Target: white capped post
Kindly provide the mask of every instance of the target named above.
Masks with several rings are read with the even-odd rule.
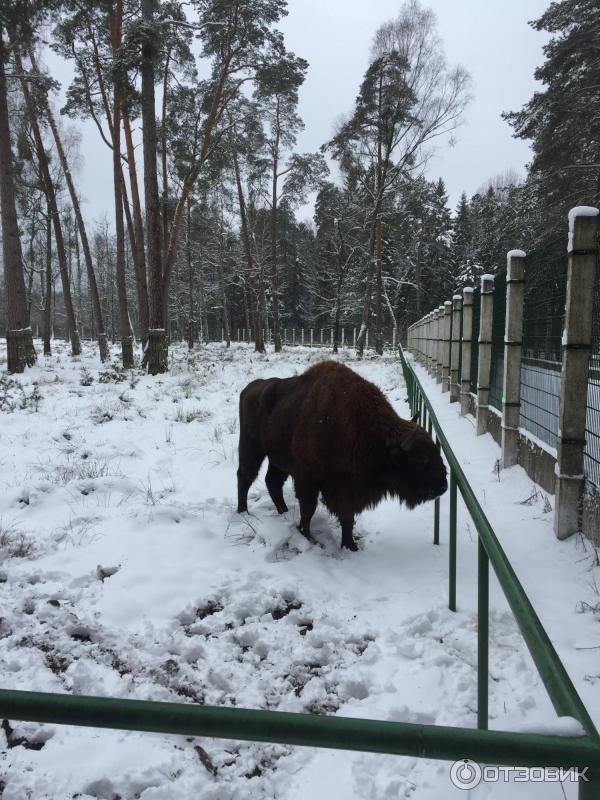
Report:
[[[458,294],[453,296],[452,303],[452,320],[451,343],[451,351],[450,374],[449,378],[450,382],[449,390],[451,403],[459,401],[460,383],[459,365],[460,359],[461,337],[462,297]]]
[[[476,423],[476,435],[487,433],[489,393],[491,374],[491,360],[492,338],[494,284],[494,276],[488,274],[481,277],[481,295],[479,340],[478,355],[477,400]]]
[[[520,405],[520,384],[523,326],[523,314],[525,271],[525,253],[520,250],[512,250],[507,254],[506,311],[504,349],[504,363],[501,450],[501,466],[506,468],[518,464]]]
[[[462,417],[468,413],[470,406],[470,398],[472,346],[473,308],[473,287],[465,287],[463,291],[462,316],[462,341],[461,343],[462,353],[460,383],[460,413]]]
[[[571,210],[569,216],[568,267],[565,322],[563,337],[558,447],[558,459],[556,467],[555,534],[561,540],[580,530],[580,513],[584,484],[584,457],[588,383],[592,336],[593,287],[597,279],[599,218],[599,210],[591,207],[579,207]]]

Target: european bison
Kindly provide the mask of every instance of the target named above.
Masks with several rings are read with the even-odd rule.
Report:
[[[240,394],[240,426],[238,484],[238,513],[247,511],[247,495],[265,457],[270,461],[266,475],[266,486],[279,514],[287,511],[281,488],[290,474],[293,479],[301,515],[299,530],[310,538],[310,521],[316,509],[319,493],[328,509],[339,518],[342,529],[341,546],[354,551],[358,548],[353,537],[354,516],[366,508],[376,506],[385,496],[396,497],[410,508],[439,496],[447,490],[446,470],[437,447],[424,429],[418,426],[415,419],[407,421],[400,418],[378,388],[342,364],[326,361],[313,366],[300,376],[283,379],[275,378],[254,380]]]

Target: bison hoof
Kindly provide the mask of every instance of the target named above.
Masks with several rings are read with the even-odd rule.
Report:
[[[354,552],[358,551],[358,546],[354,539],[352,538],[353,539],[346,540],[342,540],[341,546],[342,550],[344,548],[350,549],[349,550]]]
[[[247,513],[248,511],[247,505],[241,506],[243,505],[238,505],[237,512],[238,513]]]
[[[276,507],[279,514],[287,513],[288,509],[287,505],[284,503],[282,503],[282,504]]]

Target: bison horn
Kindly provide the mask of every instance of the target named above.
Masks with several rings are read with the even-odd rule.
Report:
[[[418,425],[415,423],[414,427],[407,433],[406,433],[401,442],[401,446],[403,451],[408,452],[411,450],[415,440],[418,429]]]

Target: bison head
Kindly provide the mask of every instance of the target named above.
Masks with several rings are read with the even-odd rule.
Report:
[[[447,490],[447,471],[437,446],[427,432],[417,424],[417,415],[411,420],[412,425],[397,432],[388,443],[388,467],[393,488],[393,494],[403,501],[411,508],[421,503],[437,498]]]

